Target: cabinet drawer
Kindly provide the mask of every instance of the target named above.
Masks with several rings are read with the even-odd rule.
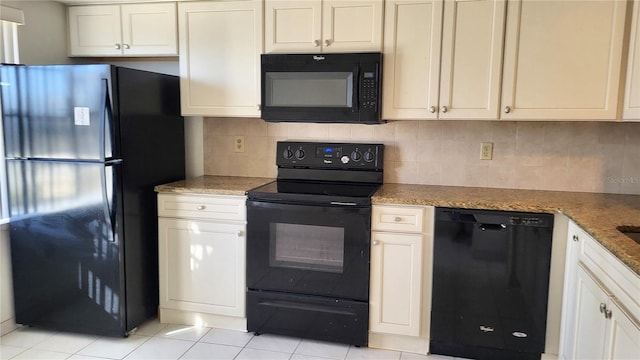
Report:
[[[158,194],[158,215],[162,217],[193,218],[227,220],[233,220],[242,221],[246,220],[246,215],[245,196],[197,195]]]
[[[584,233],[584,237],[579,238],[582,244],[580,259],[586,266],[602,283],[636,320],[640,319],[640,286],[640,277],[625,265],[593,238]]]
[[[424,227],[424,223],[425,209],[422,207],[407,207],[385,206],[372,206],[372,230],[410,232],[421,233],[427,231]]]

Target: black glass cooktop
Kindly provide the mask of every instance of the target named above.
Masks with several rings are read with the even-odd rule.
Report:
[[[379,187],[379,184],[357,183],[342,183],[295,180],[277,180],[247,192],[249,200],[262,200],[292,202],[329,203],[343,203],[359,205],[369,205],[371,197]]]

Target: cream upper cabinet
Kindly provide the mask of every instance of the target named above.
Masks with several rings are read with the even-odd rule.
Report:
[[[407,0],[386,0],[385,5],[383,80],[383,94],[382,115],[383,119],[437,119],[437,114],[439,85],[442,17],[443,4],[441,0]]]
[[[630,44],[627,65],[627,72],[625,96],[623,115],[623,119],[632,120],[640,120],[640,0],[634,0],[633,14],[630,37]]]
[[[500,88],[505,11],[505,0],[403,1],[386,1],[384,42],[383,119],[496,119],[499,115]]]
[[[501,119],[595,119],[616,119],[619,103],[620,73],[622,61],[624,30],[627,1],[598,0],[590,1],[570,0],[562,1],[510,0],[508,4],[505,40]]]
[[[176,7],[175,3],[143,3],[141,4],[74,6],[68,8],[69,42],[69,56],[177,56],[177,28]]]
[[[307,53],[326,52],[352,52],[381,51],[382,45],[382,32],[383,4],[382,0],[353,0],[347,1],[311,0],[305,1],[265,0],[265,49],[266,53],[277,52],[303,52]]]
[[[181,103],[182,115],[248,117],[260,117],[260,55],[262,51],[263,20],[262,1],[256,0],[248,1],[227,1],[181,2],[178,6],[180,56],[179,60],[181,83]]]

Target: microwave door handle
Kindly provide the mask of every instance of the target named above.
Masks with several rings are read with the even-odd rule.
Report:
[[[360,107],[360,98],[359,94],[360,90],[359,86],[360,82],[360,74],[359,67],[355,67],[353,71],[354,77],[352,87],[353,85],[353,107],[354,111],[359,111]]]

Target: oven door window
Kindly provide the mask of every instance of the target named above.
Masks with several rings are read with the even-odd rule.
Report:
[[[357,300],[368,300],[370,237],[371,209],[367,207],[282,204],[248,200],[247,208],[247,287],[254,290],[268,290],[311,295],[333,296]]]
[[[278,223],[272,223],[270,231],[270,267],[277,267],[339,273],[343,273],[344,259],[344,228],[339,227]]]
[[[354,95],[354,76],[352,72],[265,72],[266,106],[271,107],[303,107],[320,108],[324,107],[335,108],[352,108]]]

